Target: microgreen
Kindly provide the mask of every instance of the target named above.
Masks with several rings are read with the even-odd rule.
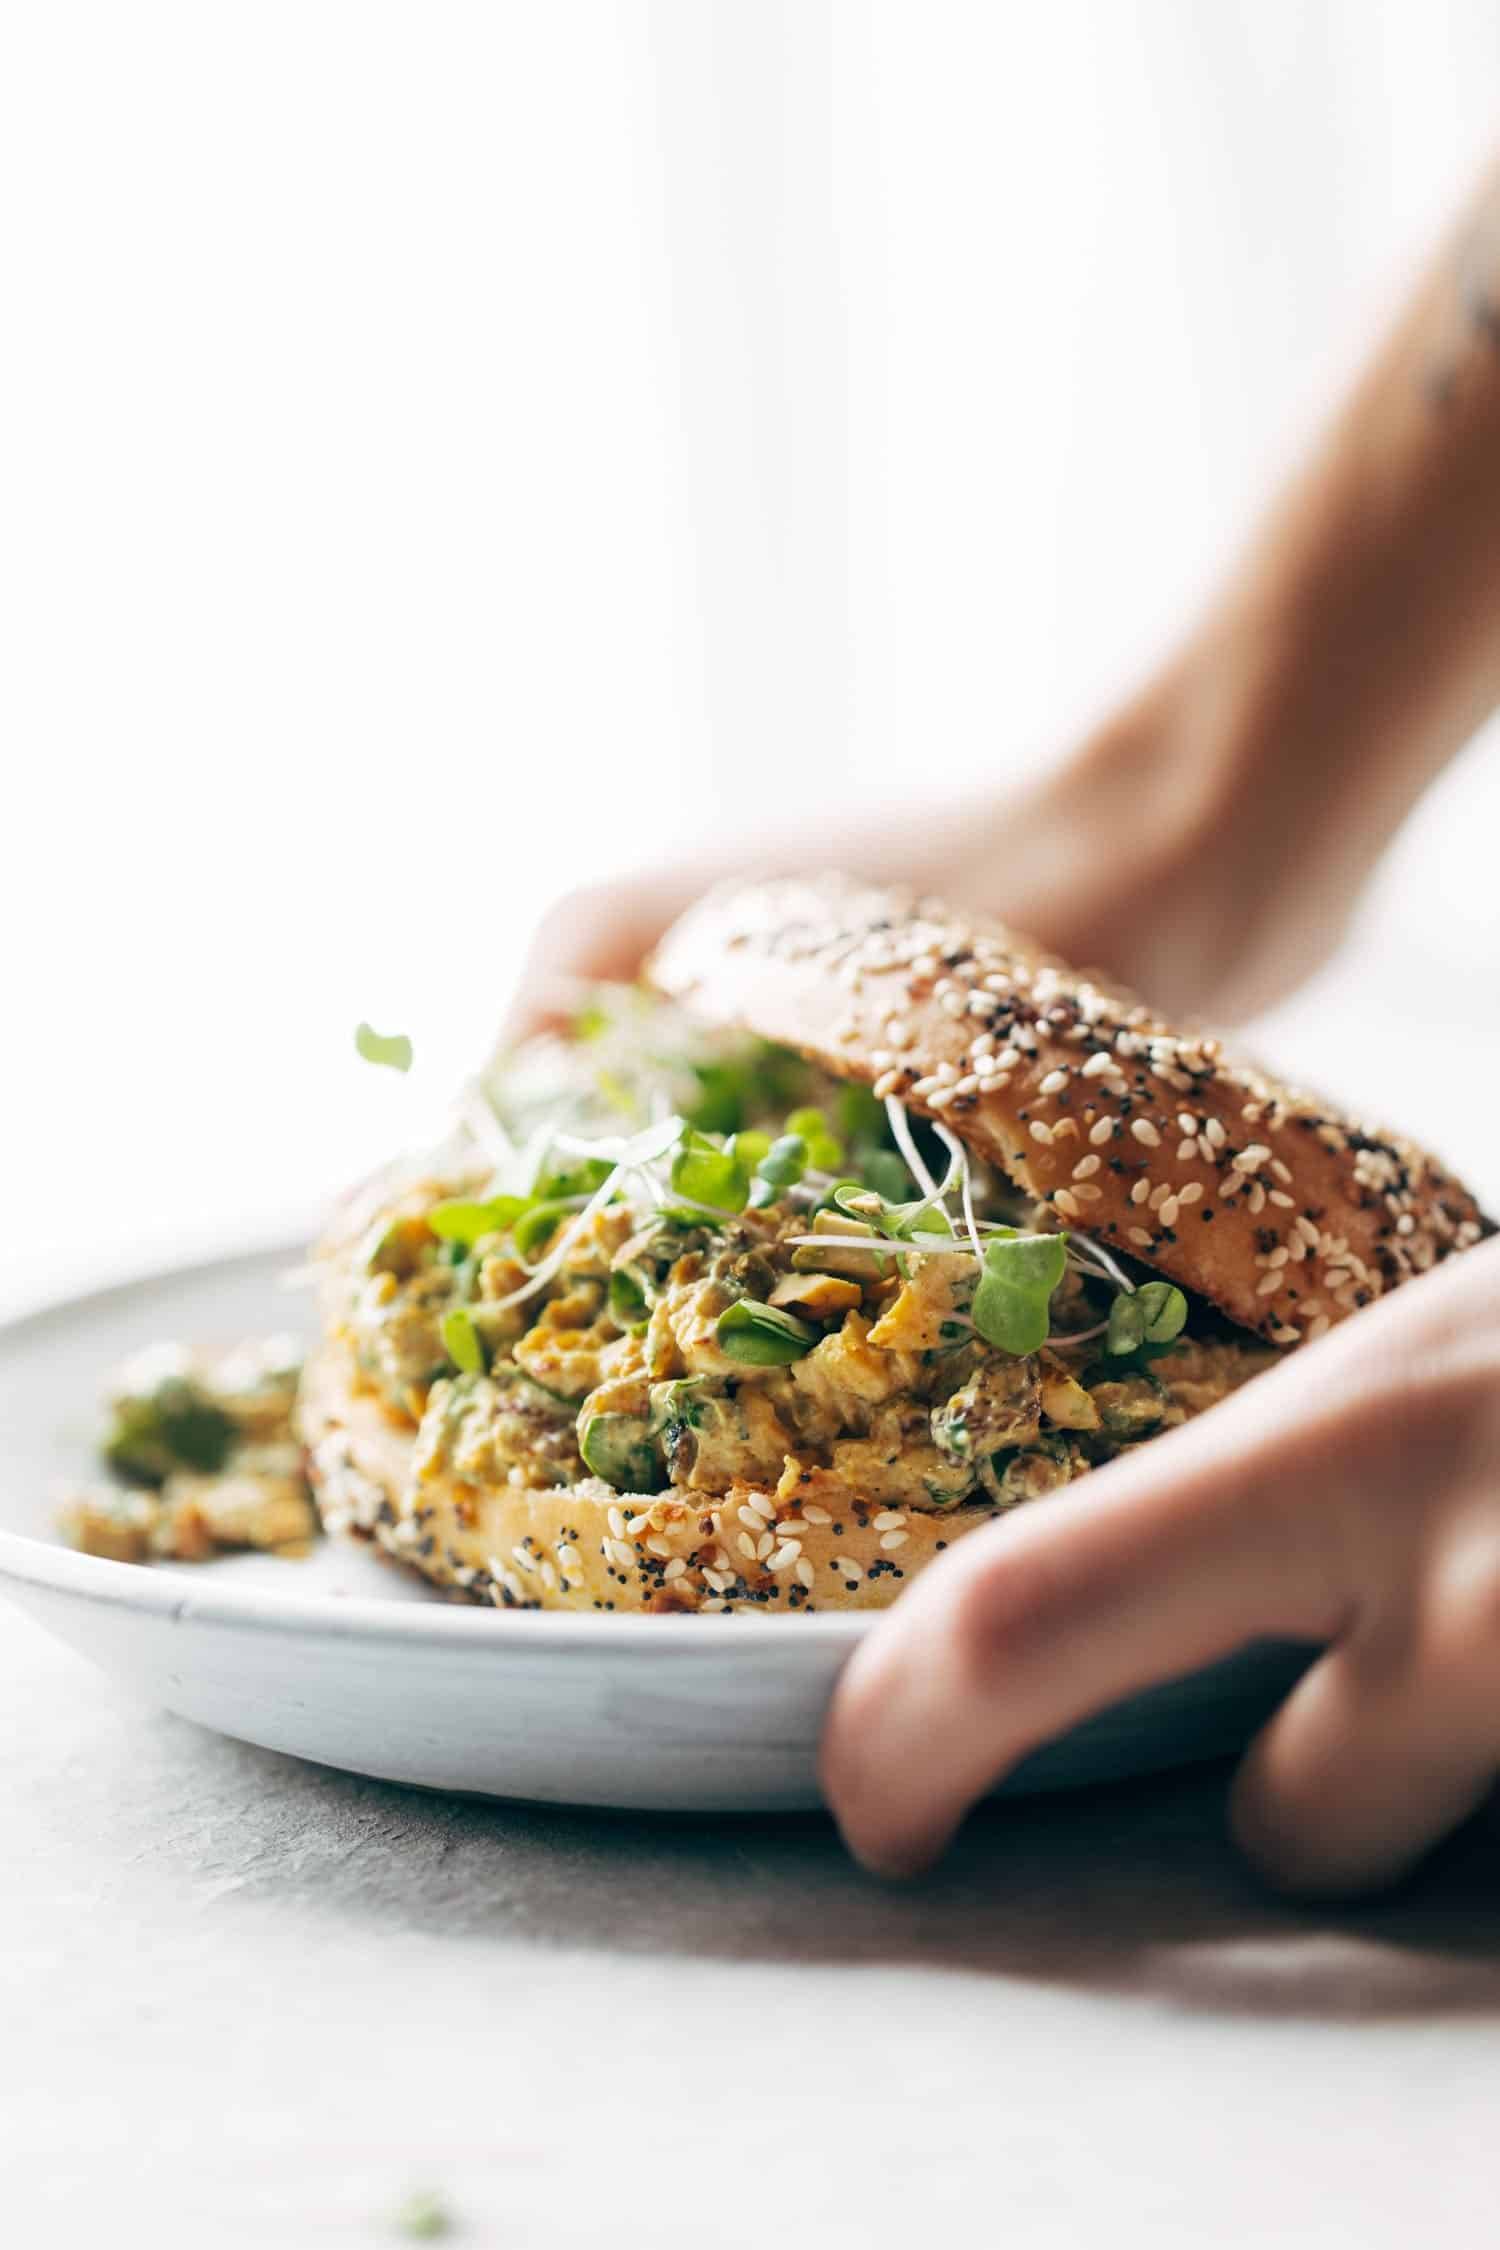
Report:
[[[972,1303],[972,1317],[978,1334],[997,1348],[1021,1357],[1035,1352],[1046,1342],[1050,1323],[1050,1298],[1063,1276],[1067,1260],[1067,1236],[1011,1234],[991,1237],[986,1243],[983,1269]]]
[[[777,1201],[791,1187],[802,1180],[808,1163],[808,1144],[800,1134],[787,1133],[772,1143],[757,1166],[750,1193],[750,1207],[759,1209]]]
[[[453,1306],[444,1314],[440,1327],[441,1339],[451,1361],[463,1373],[477,1374],[485,1372],[487,1362],[484,1347],[472,1314],[464,1306]]]
[[[532,1189],[533,1197],[540,1201],[553,1201],[576,1197],[585,1199],[595,1193],[613,1173],[614,1165],[606,1159],[590,1157],[568,1167],[539,1172]]]
[[[608,1300],[611,1313],[622,1327],[629,1329],[643,1323],[649,1308],[646,1285],[636,1270],[619,1265],[610,1271],[608,1286]]]
[[[806,1163],[812,1169],[826,1172],[837,1171],[844,1163],[845,1153],[842,1143],[830,1132],[824,1111],[815,1107],[804,1107],[792,1111],[786,1121],[786,1134],[801,1139],[805,1145]]]
[[[818,1331],[793,1315],[745,1297],[730,1305],[720,1316],[715,1328],[718,1344],[727,1357],[747,1365],[766,1367],[787,1365],[809,1353],[818,1341]]]
[[[514,1196],[499,1196],[489,1200],[447,1199],[433,1206],[427,1214],[428,1225],[440,1239],[470,1249],[484,1236],[505,1231],[529,1208],[531,1199]]]
[[[691,1201],[725,1213],[743,1210],[751,1186],[746,1171],[731,1149],[709,1134],[690,1127],[683,1133],[681,1143],[672,1161],[670,1177],[672,1189]]]
[[[1104,1348],[1111,1357],[1122,1358],[1138,1355],[1148,1359],[1168,1351],[1185,1326],[1189,1307],[1183,1291],[1163,1281],[1152,1281],[1116,1298],[1110,1309]]]
[[[405,1034],[384,1036],[378,1033],[365,1021],[356,1026],[354,1041],[358,1053],[367,1062],[404,1073],[410,1070],[413,1060],[412,1040]]]
[[[522,1258],[528,1259],[550,1239],[561,1222],[572,1215],[577,1207],[575,1200],[554,1199],[530,1202],[515,1222],[512,1231],[515,1245]]]

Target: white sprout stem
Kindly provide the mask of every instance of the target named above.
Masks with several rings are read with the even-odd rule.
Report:
[[[1128,1294],[1134,1292],[1136,1285],[1103,1246],[1092,1237],[1079,1234],[1070,1230],[1070,1243],[1079,1245],[1096,1260],[1107,1276],[1113,1280],[1119,1289]]]
[[[974,1209],[972,1180],[966,1152],[962,1144],[952,1132],[940,1123],[935,1123],[934,1129],[950,1155],[953,1165],[957,1170],[965,1224],[975,1257],[982,1261],[984,1253],[980,1238]]]
[[[672,1136],[667,1138],[667,1122],[651,1127],[623,1145],[621,1155],[608,1176],[570,1223],[561,1229],[547,1256],[532,1270],[526,1283],[503,1297],[490,1301],[497,1311],[527,1300],[555,1276],[564,1262],[570,1248],[616,1194],[621,1180],[642,1165],[661,1155],[681,1131],[680,1121],[674,1119]]]
[[[1105,1320],[1081,1331],[1051,1333],[1047,1339],[1049,1346],[1056,1348],[1065,1348],[1087,1342],[1107,1332],[1109,1323]]]
[[[928,1202],[937,1201],[940,1193],[915,1142],[904,1105],[894,1096],[888,1096],[885,1102],[887,1117],[898,1148]]]

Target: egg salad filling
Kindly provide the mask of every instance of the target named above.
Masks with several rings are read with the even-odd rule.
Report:
[[[472,1091],[467,1138],[451,1163],[404,1186],[328,1257],[324,1314],[358,1385],[415,1434],[414,1477],[457,1486],[557,1488],[599,1479],[623,1494],[722,1495],[743,1487],[928,1509],[1007,1508],[1052,1490],[1220,1400],[1277,1355],[1164,1281],[1030,1206],[950,1135],[776,1050],[756,1046],[697,1063],[672,1086],[683,1105],[661,1113],[661,1090],[618,1080],[564,1127],[550,1095],[529,1132],[483,1084]]]

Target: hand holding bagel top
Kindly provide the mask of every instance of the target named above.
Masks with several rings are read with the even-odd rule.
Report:
[[[855,1850],[882,1870],[913,1870],[939,1851],[965,1808],[1029,1746],[1134,1687],[1187,1669],[1263,1631],[1301,1634],[1328,1649],[1248,1755],[1234,1794],[1236,1832],[1266,1872],[1291,1883],[1350,1889],[1392,1877],[1484,1795],[1500,1759],[1500,1245],[1487,1244],[1326,1335],[1310,1320],[1288,1361],[1193,1422],[1047,1500],[981,1530],[935,1562],[849,1666],[831,1714],[823,1765],[829,1798]],[[1500,180],[1492,176],[1380,353],[1206,615],[1145,690],[1053,775],[1019,795],[926,818],[917,848],[904,821],[843,828],[840,856],[865,875],[939,891],[955,906],[997,914],[1074,960],[1098,963],[1169,1011],[1245,1014],[1290,988],[1333,946],[1368,870],[1425,787],[1500,699],[1500,270]],[[577,976],[628,975],[707,881],[748,863],[807,873],[822,854],[802,833],[563,902],[537,937],[516,1017],[530,1022]]]

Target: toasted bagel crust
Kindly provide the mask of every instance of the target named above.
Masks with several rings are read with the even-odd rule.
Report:
[[[596,1478],[569,1488],[474,1487],[445,1476],[415,1479],[413,1431],[396,1424],[373,1396],[354,1387],[347,1354],[326,1345],[305,1369],[296,1418],[324,1528],[372,1540],[397,1560],[465,1598],[508,1608],[660,1612],[868,1609],[889,1606],[914,1573],[957,1538],[995,1519],[991,1508],[954,1509],[941,1514],[867,1504],[826,1472],[810,1471],[804,1489],[785,1497],[741,1490],[724,1495],[623,1496]]]
[[[1472,1196],[1423,1150],[1225,1056],[1215,1038],[1175,1032],[1129,991],[1073,969],[1002,926],[955,913],[938,902],[834,877],[726,887],[709,894],[667,933],[647,971],[657,988],[708,1021],[747,1028],[942,1123],[1070,1225],[1123,1250],[1215,1303],[1229,1318],[1282,1347],[1310,1338],[1489,1230]]]

